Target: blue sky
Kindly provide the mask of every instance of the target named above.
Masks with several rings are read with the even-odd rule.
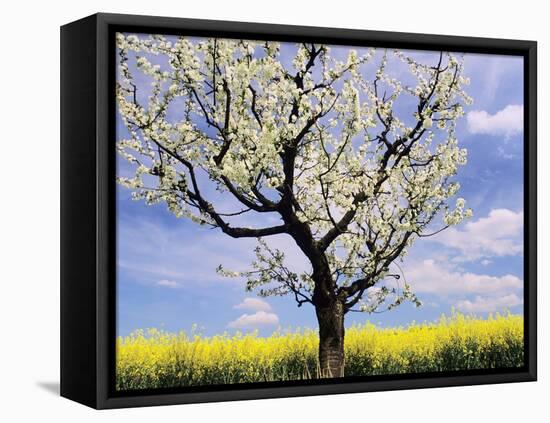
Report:
[[[411,322],[432,321],[454,309],[483,316],[489,313],[506,310],[521,314],[523,293],[523,64],[522,57],[465,54],[465,74],[472,80],[466,90],[475,102],[466,108],[466,116],[459,120],[457,132],[460,145],[468,150],[468,164],[460,169],[456,180],[462,185],[459,194],[475,212],[473,218],[434,237],[421,239],[414,244],[402,265],[405,277],[424,304],[420,309],[407,302],[392,311],[376,314],[350,313],[346,316],[347,326],[368,321],[385,326],[405,325]],[[154,327],[170,331],[189,330],[195,325],[201,334],[210,335],[226,332],[258,330],[260,335],[268,335],[278,328],[317,327],[314,310],[308,303],[299,309],[291,296],[262,298],[245,291],[243,279],[221,277],[214,271],[218,265],[237,270],[246,270],[253,258],[254,239],[231,239],[219,231],[201,227],[185,219],[178,219],[167,210],[164,204],[149,206],[131,199],[129,189],[117,185],[117,330],[119,335],[126,335],[136,329]],[[306,263],[287,235],[270,237],[270,242],[288,253],[291,265],[302,268]],[[118,174],[127,174],[129,165],[120,156],[117,160]],[[126,131],[119,119],[117,137],[126,137]],[[334,55],[345,55],[347,48],[340,47],[333,50]],[[436,57],[434,53],[418,53],[430,61]],[[290,44],[282,49],[283,55],[295,48]],[[136,81],[147,85],[145,77]]]

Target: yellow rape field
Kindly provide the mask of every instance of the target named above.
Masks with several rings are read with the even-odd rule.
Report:
[[[176,334],[150,329],[135,332],[129,336],[117,338],[117,389],[123,390],[202,385],[309,379],[318,377],[318,339],[316,330],[300,330],[290,333],[275,332],[271,337],[260,337],[255,334],[226,334],[212,337],[190,336],[183,332]],[[443,317],[436,323],[413,324],[402,328],[382,328],[369,324],[347,328],[345,338],[345,376],[357,376],[518,367],[523,366],[523,316],[507,314],[481,319],[454,313],[452,317]]]

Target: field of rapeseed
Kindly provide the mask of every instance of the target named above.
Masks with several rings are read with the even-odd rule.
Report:
[[[303,330],[291,333],[275,333],[267,338],[249,334],[223,335],[211,337],[191,336],[184,333],[174,334],[151,329],[146,331],[138,331],[127,337],[117,339],[117,389],[123,390],[182,386],[310,379],[318,376],[318,364],[317,357],[318,339],[316,330]],[[413,324],[404,328],[380,328],[370,324],[348,328],[345,337],[345,376],[357,376],[512,367],[523,366],[523,317],[514,315],[498,315],[484,319],[455,314],[451,317],[443,317],[436,323]]]

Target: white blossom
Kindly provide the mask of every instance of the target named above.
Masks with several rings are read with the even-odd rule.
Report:
[[[418,237],[430,232],[441,216],[444,225],[456,225],[473,215],[460,197],[451,208],[449,204],[460,188],[454,177],[467,158],[467,150],[460,148],[455,132],[456,123],[472,100],[461,88],[469,82],[463,75],[462,59],[454,54],[441,53],[439,66],[420,62],[398,50],[351,49],[345,62],[331,57],[329,47],[302,43],[296,46],[291,66],[284,64],[279,43],[224,39],[171,38],[117,33],[119,68],[116,94],[119,115],[131,138],[117,140],[117,152],[135,169],[133,177],[118,177],[117,182],[133,191],[132,198],[149,204],[164,203],[175,216],[218,228],[236,237],[256,233],[253,228],[231,225],[231,216],[257,212],[262,216],[274,216],[287,225],[303,224],[328,265],[338,292],[350,292],[356,281],[367,280],[380,289],[356,307],[369,312],[384,304],[393,308],[406,299],[420,303],[408,288],[394,289],[387,284],[396,279],[393,267]],[[220,270],[222,275],[247,278],[247,289],[259,288],[262,295],[294,294],[299,304],[312,296],[315,282],[312,271],[293,273],[284,262],[284,253],[268,246],[268,235],[260,240],[252,270],[240,272]],[[221,214],[218,205],[208,202],[205,180],[209,181],[220,194],[233,196],[244,208]],[[411,74],[401,80],[388,67],[391,55],[407,68]],[[146,80],[147,88],[137,83]]]

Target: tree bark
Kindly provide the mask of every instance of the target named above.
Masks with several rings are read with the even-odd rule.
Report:
[[[319,351],[320,377],[324,378],[337,377],[344,377],[344,338],[345,334],[344,323],[344,305],[339,301],[335,301],[329,305],[324,307],[317,306],[316,311],[319,327]]]

